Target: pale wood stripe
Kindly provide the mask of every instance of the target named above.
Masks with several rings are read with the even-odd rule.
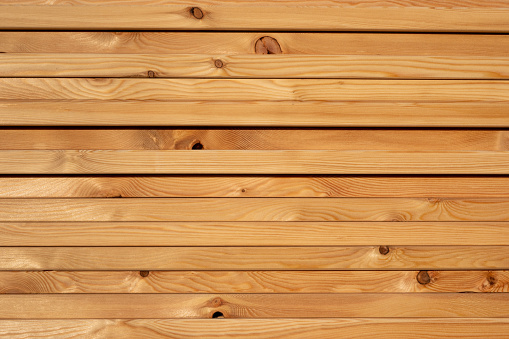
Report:
[[[268,57],[264,55],[226,55],[176,54],[157,55],[143,54],[116,55],[108,54],[70,54],[2,53],[0,57],[0,77],[167,77],[178,78],[183,77],[246,78],[393,78],[424,79],[509,79],[509,57],[485,58],[434,56],[367,56],[361,55],[341,56],[319,55],[275,55]]]
[[[0,271],[0,294],[37,293],[208,293],[416,293],[471,292],[509,292],[509,271],[237,271],[233,272],[220,271],[79,271]]]
[[[0,177],[0,198],[95,198],[118,197],[134,198],[140,197],[310,197],[332,198],[337,197],[390,197],[453,198],[486,198],[509,197],[509,178],[504,176],[481,177],[477,176],[451,177],[441,176],[414,176],[410,177],[396,176],[385,177],[377,176],[296,176],[275,177],[265,176],[118,176],[111,177],[93,176],[67,177],[24,177]]]
[[[144,128],[130,129],[46,129],[0,129],[0,150],[29,149],[87,149],[91,150],[104,149],[174,149],[189,150],[199,142],[205,150],[334,150],[439,151],[445,150],[452,151],[464,150],[485,151],[509,151],[509,131],[503,130],[433,130],[373,129],[202,129],[148,129]]]
[[[402,246],[381,247],[377,246],[327,247],[318,247],[0,247],[0,270],[116,270],[290,270],[397,270],[496,269],[505,270],[509,269],[509,246]]]
[[[83,337],[99,339],[118,336],[123,338],[138,337],[157,339],[170,338],[202,338],[206,339],[227,338],[258,338],[262,339],[285,338],[299,339],[312,338],[334,339],[338,337],[338,333],[346,337],[362,339],[378,338],[383,339],[406,339],[455,338],[460,337],[466,339],[509,339],[508,329],[509,323],[507,319],[496,318],[488,319],[475,318],[455,319],[448,318],[444,319],[341,319],[335,319],[206,319],[135,319],[125,320],[121,319],[53,320],[0,320],[0,335],[15,339],[28,338],[78,338]]]
[[[0,223],[0,246],[347,246],[384,244],[397,245],[509,245],[509,223],[505,222],[327,222],[201,222],[192,221],[188,222],[52,222]]]
[[[87,295],[83,294],[67,295],[63,294],[43,295],[3,295],[0,299],[0,318],[36,319],[123,318],[211,318],[215,312],[221,312],[226,318],[308,318],[331,317],[368,317],[379,318],[384,317],[407,318],[421,317],[430,318],[443,317],[454,318],[463,317],[486,318],[509,316],[509,294],[478,294],[474,293],[458,294],[399,294],[223,294],[203,294],[199,295],[185,294],[161,294]]]
[[[19,221],[128,221],[132,222],[147,221],[276,221],[459,221],[509,221],[509,200],[505,198],[479,199],[403,198],[330,198],[326,199],[306,198],[192,198],[141,198],[119,199],[100,198],[54,199],[0,199],[0,221],[14,222]]]
[[[504,4],[499,7],[480,7],[474,6],[442,8],[438,3],[431,7],[385,7],[369,6],[353,7],[331,5],[327,6],[310,6],[305,2],[285,5],[259,6],[247,6],[240,4],[229,4],[211,5],[192,2],[194,5],[153,6],[140,5],[122,6],[115,5],[93,6],[84,5],[68,6],[3,6],[0,15],[0,29],[33,30],[145,30],[280,30],[303,31],[404,31],[435,32],[509,32],[509,24],[507,20],[509,5]],[[199,6],[201,14],[198,18],[194,17],[189,10],[194,6]]]
[[[291,150],[168,150],[0,150],[0,174],[486,174],[509,174],[509,152],[505,151],[452,151],[430,152],[379,151]]]
[[[217,126],[328,127],[483,127],[504,128],[509,127],[508,102],[474,102],[326,102],[317,101],[307,102],[294,101],[282,102],[255,101],[241,102],[205,102],[195,99],[191,102],[119,101],[96,100],[44,101],[8,100],[0,102],[0,125],[7,126],[201,126],[209,127]],[[483,91],[484,95],[489,92]]]
[[[0,51],[7,53],[64,53],[71,57],[69,53],[126,54],[150,54],[154,55],[171,54],[235,55],[244,54],[254,54],[256,42],[261,38],[267,36],[276,40],[284,55],[291,55],[366,56],[403,56],[414,57],[418,56],[433,57],[439,56],[450,57],[470,57],[479,59],[486,58],[505,58],[509,52],[509,36],[503,35],[406,34],[362,33],[327,33],[237,32],[115,32],[13,32],[5,31],[0,33]],[[444,6],[444,2],[440,1],[440,6]],[[269,59],[275,55],[266,55]],[[483,4],[494,3],[484,1]]]
[[[473,103],[497,101],[509,102],[509,81],[499,80],[358,80],[346,79],[342,80],[330,79],[150,79],[60,78],[0,78],[0,101],[28,100],[132,100],[227,102],[248,103],[254,101],[304,101],[363,102],[408,103],[441,102],[466,102]]]

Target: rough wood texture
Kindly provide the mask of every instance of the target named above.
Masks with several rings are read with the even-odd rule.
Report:
[[[309,221],[313,222],[324,221],[451,221],[509,221],[509,200],[505,198],[465,199],[419,198],[330,198],[326,199],[306,198],[193,198],[142,198],[120,199],[101,198],[53,199],[8,199],[0,199],[0,221],[14,222],[21,221],[48,221],[52,222],[75,221],[184,221]]]
[[[96,198],[119,197],[131,198],[142,197],[310,197],[320,197],[324,198],[335,197],[359,197],[462,198],[488,198],[509,197],[509,178],[504,176],[483,177],[479,176],[464,176],[460,177],[438,176],[322,176],[169,176],[100,176],[54,177],[45,176],[0,177],[0,198]]]
[[[251,338],[255,336],[260,339],[287,338],[298,339],[311,338],[336,339],[339,333],[350,338],[367,339],[375,337],[382,339],[408,339],[409,337],[417,339],[443,338],[486,339],[509,339],[507,330],[509,323],[508,319],[481,319],[477,318],[455,319],[422,319],[218,319],[137,319],[125,320],[121,319],[53,320],[0,320],[0,335],[15,339],[56,337],[63,338],[87,338],[138,337],[154,339],[171,338]]]
[[[505,270],[509,269],[509,246],[381,246],[325,247],[320,247],[0,247],[0,270],[168,270],[325,270],[397,270],[408,269],[412,270],[481,269],[496,269]]]
[[[290,79],[123,79],[98,78],[0,78],[0,101],[27,100],[138,100],[175,101],[234,102],[247,104],[253,101],[279,102],[284,101],[310,101],[410,103],[443,102],[468,102],[473,103],[498,101],[509,102],[509,81],[499,80],[382,80]]]
[[[147,6],[142,4],[128,6],[112,3],[96,6],[81,3],[74,6],[45,6],[41,5],[3,6],[0,16],[0,29],[29,30],[208,30],[240,30],[343,31],[399,31],[440,32],[509,32],[509,25],[507,18],[509,11],[509,4],[500,1],[495,5],[486,6],[472,5],[472,1],[452,3],[448,6],[436,1],[431,2],[426,6],[408,2],[398,6],[379,6],[375,5],[353,6],[347,3],[341,6],[341,2],[318,6],[310,6],[308,2],[302,1],[285,2],[284,5],[246,5],[246,2],[215,4],[195,2],[190,5],[174,5],[170,6],[158,5]],[[198,8],[199,12],[194,12],[192,8]],[[123,13],[119,18],[118,13]]]
[[[302,222],[50,222],[0,223],[0,246],[334,246],[390,244],[395,245],[509,245],[509,222],[378,222]]]
[[[376,318],[385,317],[406,318],[425,317],[445,317],[454,318],[463,317],[486,318],[509,317],[509,294],[479,294],[475,293],[455,294],[373,294],[364,294],[209,294],[150,294],[100,295],[94,294],[10,295],[3,295],[0,299],[0,318],[36,319],[125,318],[211,318],[215,312],[221,312],[226,318],[309,318],[332,317],[371,317]]]
[[[161,77],[268,78],[371,78],[446,79],[509,79],[509,58],[505,57],[494,58],[456,57],[438,56],[434,57],[418,56],[365,56],[361,55],[341,56],[319,55],[279,55],[268,58],[261,55],[230,55],[176,54],[159,55],[141,54],[120,55],[106,54],[21,54],[5,53],[0,55],[0,76],[5,77]]]
[[[480,127],[509,128],[508,102],[359,102],[324,102],[320,101],[304,102],[297,101],[279,102],[250,101],[241,103],[237,102],[212,102],[194,101],[185,103],[175,102],[83,100],[55,101],[15,100],[0,101],[0,125],[5,126],[183,126],[203,126],[208,127],[219,126],[320,127]]]
[[[194,293],[418,293],[453,292],[509,292],[509,271],[503,271],[232,271],[110,271],[5,271],[0,274],[0,294],[23,293]],[[420,279],[423,275],[429,277],[429,283]]]
[[[148,129],[144,128],[114,129],[18,129],[0,129],[0,150],[29,149],[73,149],[77,150],[124,149],[170,149],[189,150],[199,142],[204,150],[367,150],[430,151],[509,151],[509,130],[447,130],[423,129],[419,130],[385,129],[219,129]]]
[[[0,174],[270,174],[419,174],[509,174],[509,152],[471,151],[416,152],[396,151],[369,151],[365,150],[353,151],[319,150],[208,150],[202,151],[176,150],[0,150]]]

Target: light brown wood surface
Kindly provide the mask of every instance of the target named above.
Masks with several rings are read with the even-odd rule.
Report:
[[[509,151],[509,130],[498,130],[414,129],[410,130],[400,129],[262,129],[251,128],[235,129],[162,129],[141,128],[117,129],[18,129],[1,129],[0,150],[27,149],[87,149],[91,150],[112,149],[126,150],[137,149],[168,149],[189,150],[199,142],[205,150],[359,150],[436,151]]]
[[[207,127],[224,126],[245,127],[243,126],[300,127],[451,127],[476,128],[487,127],[500,129],[509,127],[509,117],[506,113],[509,107],[509,103],[503,101],[463,102],[325,102],[319,101],[303,102],[299,101],[273,102],[258,101],[238,102],[208,102],[198,101],[190,102],[131,101],[81,100],[50,101],[46,100],[10,100],[0,101],[0,126],[7,126],[186,126],[203,126]]]
[[[489,269],[509,270],[509,246],[390,246],[386,249],[385,243],[381,246],[321,247],[147,247],[0,247],[0,270],[178,270],[324,270],[397,270],[408,269],[412,270]]]
[[[116,318],[211,318],[215,312],[220,312],[227,318],[309,318],[332,317],[414,318],[418,317],[429,318],[443,317],[452,318],[466,317],[481,318],[509,317],[509,294],[502,293],[492,294],[465,293],[421,294],[364,294],[189,294],[135,294],[113,295],[82,294],[68,295],[63,294],[41,295],[4,295],[0,300],[0,318],[11,317],[22,319],[49,319],[53,318],[68,319],[78,319],[99,317],[107,319]]]
[[[199,222],[193,221],[181,222],[57,222],[0,222],[0,246],[336,246],[385,244],[398,245],[509,245],[509,222],[400,222],[330,222]]]
[[[81,150],[0,150],[0,174],[302,174],[505,174],[509,174],[509,151],[465,151],[455,152],[451,151],[435,152],[375,151],[361,150],[355,151],[316,150],[211,150]]]
[[[509,221],[509,200],[505,198],[463,199],[429,198],[329,198],[325,199],[307,198],[193,198],[132,198],[128,199],[94,198],[59,199],[45,199],[29,198],[23,199],[7,198],[0,200],[0,221],[12,222],[25,221],[44,221],[57,222],[80,221],[128,221],[132,222],[145,221],[234,221],[254,222],[261,221],[308,221],[312,222],[327,221],[391,221],[395,222],[414,221],[490,221],[494,222]]]
[[[360,197],[461,198],[509,198],[509,179],[505,176],[350,176],[221,176],[177,176],[71,176],[67,177],[53,176],[0,176],[0,198],[102,198],[171,197],[305,197],[309,198]]]
[[[5,53],[0,55],[0,76],[7,77],[164,77],[263,78],[386,78],[459,79],[509,79],[509,58],[505,57],[479,59],[474,57],[420,56],[413,57],[405,56],[367,56],[361,55],[341,56],[319,55],[275,55],[268,58],[263,55],[242,55],[160,54],[156,55],[144,54],[117,55],[109,54],[39,54],[31,53],[23,54]]]
[[[509,338],[507,331],[509,324],[508,319],[453,318],[438,318],[428,319],[424,318],[404,319],[353,319],[349,318],[311,319],[275,319],[141,319],[137,320],[117,319],[55,320],[0,320],[0,335],[16,338],[45,338],[56,336],[63,338],[79,338],[85,336],[90,338],[139,337],[155,339],[168,338],[253,338],[293,338],[298,339],[318,337],[326,339],[334,339],[341,335],[353,338],[367,339],[375,336],[381,339],[406,339],[410,337],[417,339],[442,338],[454,338],[459,336],[466,339],[482,338],[503,339]]]
[[[8,294],[31,293],[110,293],[114,294],[125,293],[432,293],[455,292],[491,292],[496,293],[509,291],[509,271],[503,271],[149,271],[4,271],[0,276],[0,293]]]
[[[321,6],[310,6],[306,1],[295,1],[291,3],[252,6],[247,6],[243,3],[213,4],[194,2],[190,5],[130,5],[132,6],[110,4],[97,6],[78,4],[74,6],[13,5],[3,6],[0,16],[0,29],[35,30],[199,30],[249,30],[332,31],[398,31],[441,32],[509,32],[509,25],[507,19],[509,5],[505,3],[493,6],[471,6],[472,1],[459,3],[465,6],[450,5],[443,8],[435,1],[426,6],[415,6],[414,2],[401,6],[340,6],[336,4]],[[201,15],[197,17],[191,13],[192,6],[199,7]],[[123,16],[117,16],[120,11]]]

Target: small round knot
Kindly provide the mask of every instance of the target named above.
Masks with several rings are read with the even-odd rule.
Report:
[[[419,284],[424,285],[428,284],[431,282],[431,278],[428,272],[429,271],[420,271],[417,275],[417,277],[416,278]]]
[[[151,272],[147,271],[140,271],[139,273],[141,277],[145,277],[149,276],[149,273]]]
[[[222,301],[221,298],[217,297],[219,298],[214,298],[212,301],[212,306],[214,307],[218,307],[222,305]]]
[[[155,76],[155,75],[154,71],[150,71],[152,70],[148,71],[148,77],[150,78],[154,78]]]
[[[490,274],[487,277],[487,281],[491,287],[497,283],[497,278]]]
[[[255,53],[260,54],[281,54],[282,52],[281,48],[279,44],[276,39],[273,38],[268,36],[264,36],[257,40],[255,44]]]
[[[200,8],[196,7],[192,7],[190,11],[192,16],[196,18],[197,19],[202,19],[204,15],[202,10]]]
[[[390,252],[390,248],[387,246],[380,246],[379,249],[380,254],[385,255],[386,255]]]
[[[218,59],[217,58],[214,62],[214,64],[216,68],[220,68],[224,67],[224,64],[222,60]]]

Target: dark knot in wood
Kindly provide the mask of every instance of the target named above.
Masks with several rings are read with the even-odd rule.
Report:
[[[416,278],[419,283],[419,284],[424,285],[428,284],[431,282],[431,278],[428,272],[429,271],[420,271],[417,275],[417,277]]]
[[[151,272],[147,271],[140,271],[139,273],[141,277],[145,277],[149,276],[149,273]]]
[[[380,246],[379,249],[380,254],[385,255],[386,255],[390,252],[390,248],[387,246]]]
[[[216,59],[214,62],[215,67],[218,68],[222,68],[224,65],[223,61],[219,59]]]
[[[255,53],[260,54],[282,54],[282,51],[280,46],[276,39],[273,38],[268,36],[264,36],[257,40],[255,46]]]
[[[155,75],[154,71],[148,71],[148,77],[150,78],[154,78],[155,76]]]
[[[200,8],[196,7],[192,7],[190,11],[192,16],[196,18],[197,19],[202,19],[204,16],[203,12]]]

